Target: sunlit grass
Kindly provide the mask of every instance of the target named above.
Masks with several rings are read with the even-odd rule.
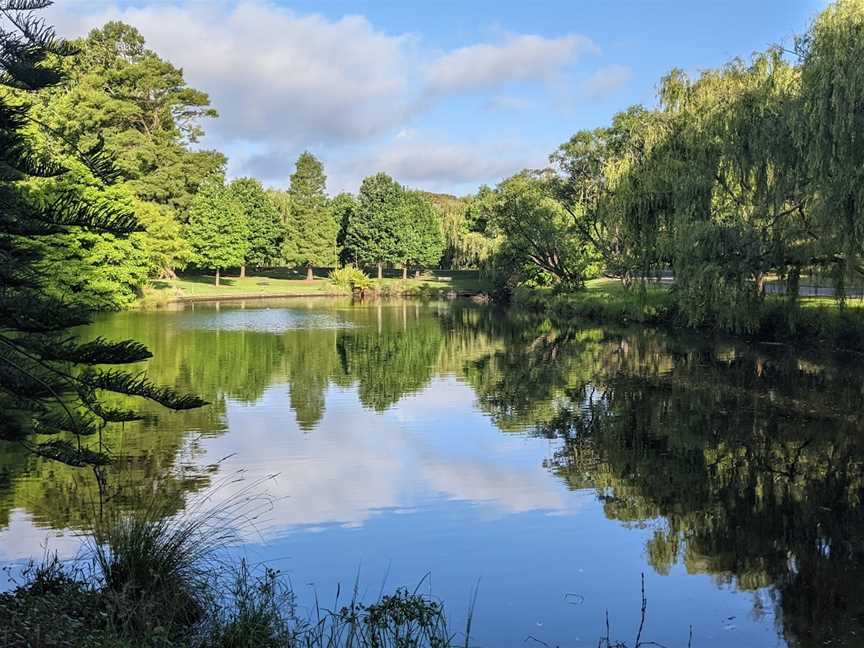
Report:
[[[667,286],[652,284],[637,288],[628,288],[618,279],[599,278],[587,281],[584,289],[573,292],[557,293],[551,289],[517,290],[513,297],[515,305],[533,310],[548,311],[554,317],[564,319],[580,318],[620,322],[660,322],[672,320],[674,310],[672,298]]]
[[[517,290],[513,298],[517,307],[545,313],[558,320],[567,320],[581,318],[605,322],[662,324],[686,326],[687,322],[678,312],[673,292],[668,284],[652,284],[628,288],[619,280],[602,278],[588,281],[582,290],[571,292],[557,292],[551,289],[538,288]],[[790,302],[783,294],[769,294],[762,303],[749,336],[760,341],[824,345],[847,350],[864,351],[864,300],[858,297],[851,297],[842,302],[830,295],[801,297],[795,302]]]
[[[345,294],[345,290],[337,287],[329,280],[324,272],[317,272],[313,281],[309,282],[305,277],[291,271],[278,269],[259,273],[249,273],[244,279],[236,275],[221,276],[219,287],[215,285],[215,276],[210,274],[186,274],[176,279],[155,281],[147,290],[141,303],[146,306],[178,300],[190,299],[293,296],[328,295]],[[385,292],[397,294],[421,294],[425,292],[452,291],[461,294],[483,292],[487,287],[477,271],[426,271],[418,278],[411,275],[404,282],[398,272],[389,271],[381,281],[373,279],[373,285]]]

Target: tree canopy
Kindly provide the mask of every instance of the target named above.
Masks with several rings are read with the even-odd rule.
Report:
[[[504,281],[512,281],[523,282],[528,280],[542,284],[550,282],[576,288],[581,286],[585,279],[595,274],[596,252],[589,241],[584,241],[578,234],[577,223],[581,216],[567,210],[554,198],[549,181],[544,175],[525,172],[501,183],[496,190],[491,215],[491,224],[502,233],[504,241],[495,261],[502,272],[508,274]]]
[[[39,115],[72,146],[83,149],[101,139],[105,141],[105,148],[114,158],[119,173],[140,199],[171,206],[182,218],[200,184],[213,173],[223,169],[225,156],[213,150],[191,150],[188,145],[197,143],[203,134],[202,119],[217,117],[206,93],[188,86],[181,70],[145,47],[145,41],[137,28],[112,20],[101,28],[92,30],[87,37],[73,43],[76,53],[63,62],[68,79],[45,94]]]
[[[130,305],[142,285],[150,278],[170,277],[189,262],[189,245],[183,240],[181,226],[193,197],[206,177],[222,171],[226,157],[215,151],[192,149],[203,133],[202,120],[216,116],[205,93],[187,86],[182,71],[146,48],[143,36],[133,27],[119,22],[111,22],[70,44],[69,54],[56,62],[63,75],[62,81],[39,90],[34,99],[32,118],[44,127],[33,135],[75,171],[61,179],[67,188],[76,182],[82,191],[93,192],[99,184],[77,160],[78,152],[99,145],[112,157],[117,174],[117,186],[102,200],[117,199],[134,212],[144,231],[131,237],[126,244],[111,236],[90,233],[85,239],[75,230],[57,239],[66,252],[47,256],[43,263],[44,271],[58,277],[67,275],[68,265],[73,263],[75,280],[80,282],[79,300],[105,309]]]
[[[399,246],[405,235],[402,219],[398,218],[404,189],[393,179],[383,172],[363,179],[357,198],[357,205],[348,224],[345,240],[346,247],[351,250],[358,263],[377,265],[381,278],[381,268],[384,264],[397,263],[401,260]]]
[[[285,227],[277,207],[268,195],[259,181],[253,178],[238,178],[230,183],[229,191],[242,208],[247,227],[246,252],[243,265],[250,265],[256,267],[277,265],[282,259],[282,249],[285,239]]]
[[[864,279],[864,155],[860,147],[864,125],[858,106],[864,104],[864,85],[859,58],[864,51],[859,31],[864,28],[864,1],[840,0],[824,11],[797,42],[794,53],[776,46],[693,77],[674,69],[660,81],[657,107],[634,106],[614,116],[609,126],[577,132],[551,155],[549,169],[523,173],[498,185],[491,222],[503,237],[495,256],[495,265],[511,283],[535,282],[545,274],[558,283],[576,286],[597,270],[640,286],[663,273],[673,274],[676,310],[689,325],[708,325],[739,332],[752,331],[761,324],[766,276],[785,278],[789,302],[797,300],[801,275],[806,272],[831,276],[842,305],[846,283]]]
[[[394,216],[401,230],[401,235],[398,245],[398,255],[403,268],[403,277],[408,267],[437,266],[444,251],[445,242],[437,211],[424,193],[417,191],[403,191],[399,208]]]
[[[204,184],[194,198],[189,210],[189,218],[185,228],[187,239],[192,249],[192,260],[198,267],[216,270],[216,285],[220,284],[220,271],[230,267],[238,267],[244,264],[247,256],[248,242],[248,226],[243,206],[231,190],[225,186],[222,178],[214,177]]]

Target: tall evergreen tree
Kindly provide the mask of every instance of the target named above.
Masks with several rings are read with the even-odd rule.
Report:
[[[132,421],[142,417],[135,411],[107,404],[99,395],[106,392],[149,398],[175,410],[201,406],[204,401],[155,386],[139,375],[100,367],[140,361],[151,356],[145,347],[133,341],[111,342],[101,339],[81,344],[70,333],[70,328],[87,323],[87,312],[49,293],[37,268],[46,248],[31,243],[67,232],[72,227],[124,237],[141,229],[132,214],[115,203],[96,203],[85,194],[70,192],[47,199],[39,193],[40,179],[58,178],[68,171],[65,166],[34,145],[32,111],[35,93],[63,82],[63,75],[51,61],[73,55],[74,49],[56,37],[54,31],[32,12],[52,4],[43,0],[0,0],[0,173],[0,379],[0,438],[20,443],[35,453],[77,466],[107,463],[109,457],[100,444],[94,448],[85,439],[100,432],[107,423]],[[79,153],[80,162],[104,185],[116,181],[118,173],[98,144]],[[40,440],[38,435],[51,435],[49,442]],[[69,433],[71,439],[58,434]]]
[[[241,269],[241,278],[245,276],[245,265],[256,267],[275,265],[281,258],[285,235],[285,229],[279,211],[267,194],[259,181],[253,178],[238,178],[231,183],[229,189],[241,206],[243,210],[248,232],[246,256]]]
[[[247,255],[248,243],[248,229],[243,208],[238,200],[220,178],[213,178],[202,186],[192,202],[186,227],[186,237],[193,251],[193,262],[199,267],[215,270],[215,285],[220,286],[220,271],[230,267],[238,267],[244,264]]]
[[[297,160],[295,173],[291,175],[289,193],[290,199],[290,215],[288,221],[288,235],[285,247],[285,258],[288,263],[307,268],[307,280],[313,280],[313,266],[334,266],[337,261],[336,238],[338,231],[338,226],[329,207],[325,191],[326,179],[321,163],[310,152],[304,152]]]
[[[379,173],[363,180],[359,191],[356,210],[348,225],[346,236],[346,246],[353,250],[359,264],[376,264],[379,279],[383,278],[383,264],[398,263],[403,260],[399,246],[406,236],[402,225],[401,210],[404,190],[397,182],[385,173]]]

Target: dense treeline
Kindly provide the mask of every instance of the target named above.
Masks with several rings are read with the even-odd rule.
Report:
[[[69,57],[81,56],[74,46],[61,40],[32,11],[46,5],[38,0],[0,1],[0,167],[0,401],[0,440],[15,442],[30,452],[76,466],[106,464],[111,460],[101,442],[103,430],[110,423],[126,423],[144,418],[142,411],[128,407],[133,400],[150,400],[175,410],[193,409],[205,404],[202,399],[159,387],[141,375],[110,367],[146,360],[151,354],[140,342],[97,339],[82,343],[68,332],[88,322],[88,308],[71,297],[78,276],[56,278],[47,270],[60,264],[78,271],[73,259],[99,253],[113,257],[134,253],[145,230],[135,216],[134,199],[118,181],[123,173],[102,139],[92,142],[74,142],[74,135],[44,124],[40,99],[62,85],[68,74],[63,65]],[[96,290],[118,277],[104,274],[94,280]],[[96,267],[102,273],[118,264],[103,263],[110,268]],[[97,438],[99,443],[87,444],[86,437]]]
[[[550,168],[524,172],[463,198],[411,190],[382,172],[365,177],[356,195],[327,196],[324,166],[309,151],[300,155],[286,190],[267,189],[252,177],[226,181],[224,155],[198,147],[206,120],[217,117],[206,93],[188,86],[181,71],[146,47],[142,35],[130,26],[113,21],[70,44],[43,43],[36,62],[14,63],[31,55],[10,45],[10,78],[1,95],[11,116],[4,124],[11,191],[4,213],[19,212],[9,230],[6,286],[24,285],[23,273],[42,296],[63,302],[57,313],[71,313],[73,308],[115,308],[130,304],[146,282],[190,266],[220,274],[226,270],[292,265],[313,279],[312,268],[350,264],[373,269],[381,277],[384,266],[411,270],[442,264],[454,268],[483,267],[503,294],[517,286],[549,286],[573,292],[598,273],[620,278],[638,293],[652,277],[670,270],[676,280],[671,292],[678,315],[689,324],[753,331],[761,319],[765,277],[785,279],[792,314],[801,276],[814,272],[833,277],[841,303],[846,283],[864,274],[864,188],[863,116],[864,81],[858,60],[864,52],[864,0],[839,0],[820,15],[791,51],[774,48],[692,78],[673,70],[660,84],[657,108],[635,106],[615,116],[610,126],[577,133],[550,156]],[[22,215],[23,205],[64,221],[37,227]],[[91,211],[87,218],[59,212],[77,205]],[[19,83],[13,73],[39,76]]]
[[[118,308],[130,304],[149,280],[174,277],[176,272],[191,266],[218,274],[228,268],[238,269],[285,266],[302,268],[312,280],[312,267],[335,267],[339,262],[408,268],[438,265],[444,247],[441,217],[425,194],[405,189],[383,173],[368,178],[358,196],[342,195],[331,199],[326,193],[326,177],[321,162],[308,152],[301,153],[287,190],[266,189],[253,177],[225,181],[225,155],[198,147],[205,121],[218,116],[205,92],[188,86],[181,70],[146,48],[144,38],[133,26],[111,22],[69,45],[69,51],[53,62],[63,74],[57,83],[37,91],[31,110],[36,144],[70,164],[69,174],[33,189],[48,198],[64,190],[99,196],[100,200],[134,215],[142,227],[124,238],[75,227],[44,241],[40,270],[56,293],[89,308]],[[97,145],[114,161],[118,177],[110,190],[105,190],[75,161],[81,151]]]
[[[266,189],[252,177],[226,182],[224,154],[198,147],[205,120],[218,117],[205,92],[189,87],[180,70],[147,48],[136,28],[114,21],[74,43],[75,53],[60,58],[64,80],[38,92],[32,113],[53,137],[35,136],[42,146],[68,160],[97,143],[117,162],[118,182],[108,191],[98,188],[86,171],[73,165],[70,173],[37,189],[46,196],[73,190],[133,211],[143,229],[122,238],[75,228],[45,240],[40,271],[69,298],[100,309],[127,306],[147,282],[192,267],[216,273],[276,266],[296,267],[313,280],[312,268],[354,264],[381,275],[384,266],[411,270],[430,266],[485,269],[503,295],[518,286],[549,286],[578,291],[589,278],[603,274],[638,286],[663,272],[674,275],[675,306],[686,323],[740,330],[755,329],[767,279],[784,279],[792,303],[803,275],[832,277],[841,301],[848,284],[864,278],[864,233],[862,81],[859,60],[864,50],[858,31],[864,23],[864,0],[840,0],[824,11],[789,51],[778,46],[692,78],[675,69],[659,82],[657,107],[635,106],[614,116],[609,126],[577,132],[551,155],[549,168],[522,172],[464,198],[410,190],[383,173],[368,175],[355,195],[327,196],[324,166],[309,151],[300,155],[286,190]]]

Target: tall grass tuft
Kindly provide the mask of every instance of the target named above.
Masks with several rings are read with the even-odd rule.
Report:
[[[136,513],[113,512],[96,522],[89,544],[89,551],[96,569],[94,576],[102,594],[109,601],[110,619],[121,635],[138,637],[157,628],[171,638],[206,619],[214,607],[213,595],[220,587],[219,578],[231,564],[226,549],[239,541],[239,531],[251,526],[270,505],[269,499],[256,493],[262,481],[256,481],[230,493],[232,485],[243,482],[242,477],[232,476],[189,503],[183,514],[169,515],[154,497],[150,506]]]
[[[367,604],[360,601],[357,594],[358,589],[355,584],[354,594],[349,602],[341,604],[339,593],[332,609],[322,609],[317,601],[313,613],[308,619],[297,623],[293,645],[302,648],[452,648],[469,646],[471,619],[473,612],[469,610],[469,620],[464,633],[458,634],[450,629],[443,605],[429,595],[399,587],[392,594],[380,596],[374,603]]]

